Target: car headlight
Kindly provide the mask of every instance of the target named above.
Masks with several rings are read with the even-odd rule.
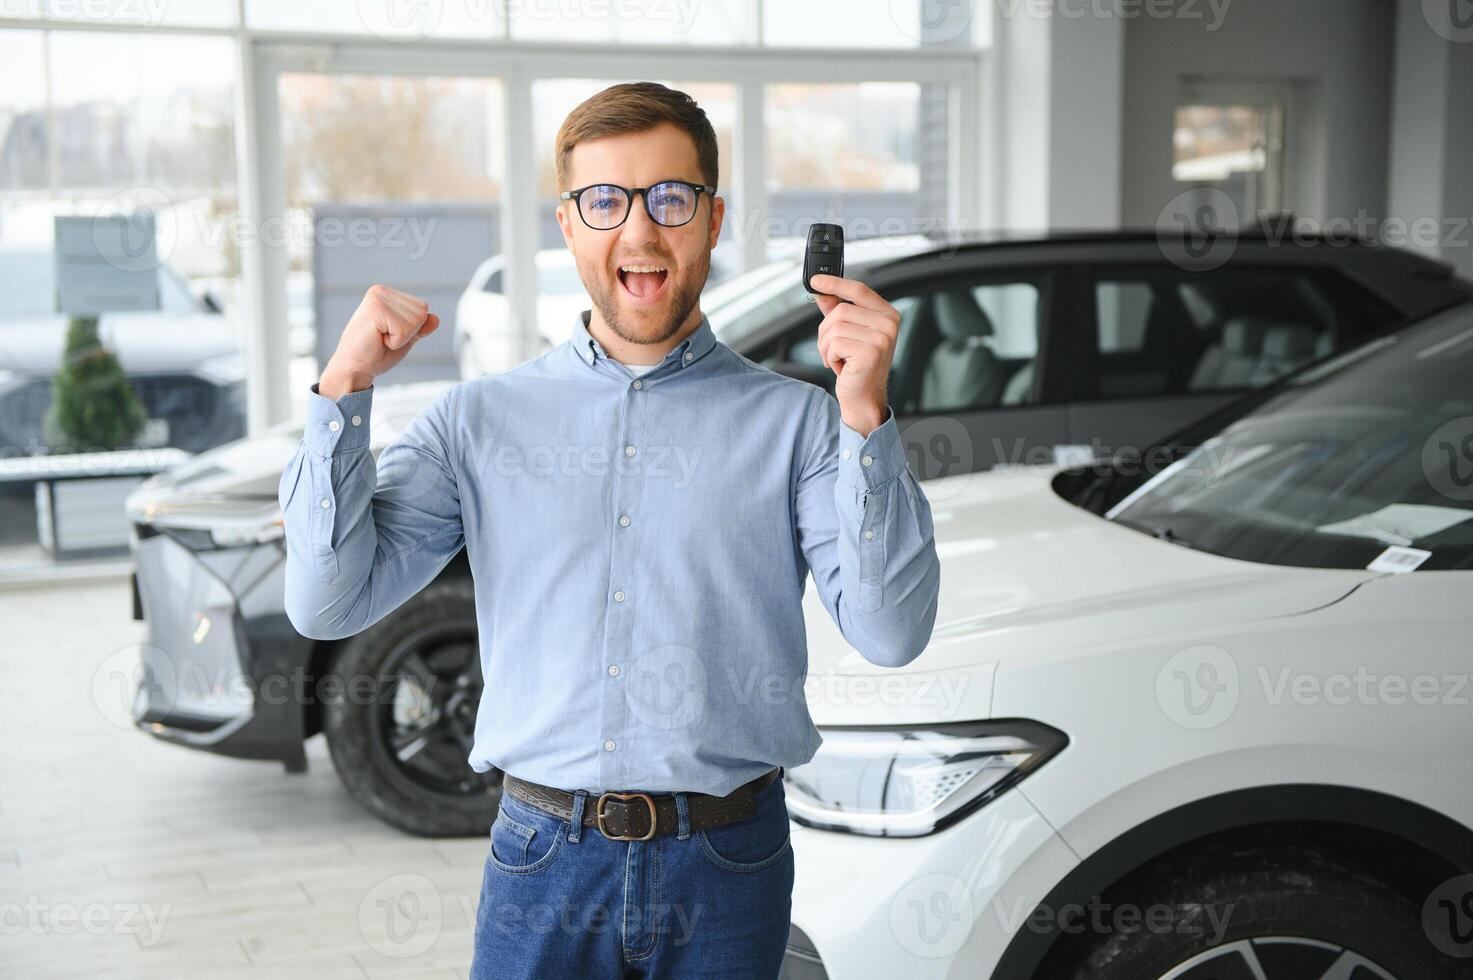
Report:
[[[1025,719],[902,727],[853,726],[821,729],[825,740],[811,761],[785,772],[787,805],[792,819],[805,826],[872,836],[913,837],[936,833],[999,796],[1062,750],[1069,741],[1062,731]]]

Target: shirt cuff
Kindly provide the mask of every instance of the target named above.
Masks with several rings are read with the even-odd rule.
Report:
[[[865,437],[840,420],[839,428],[840,458],[840,476],[846,483],[857,488],[876,489],[891,481],[906,468],[907,462],[892,408],[887,405],[885,420]]]
[[[370,415],[373,387],[345,394],[335,401],[320,393],[317,383],[312,383],[308,397],[304,437],[309,451],[318,456],[326,457],[367,447],[369,443]]]

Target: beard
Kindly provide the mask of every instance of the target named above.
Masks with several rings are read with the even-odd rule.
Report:
[[[623,316],[614,293],[619,288],[617,268],[614,276],[615,282],[612,290],[605,286],[603,278],[592,267],[586,267],[581,259],[576,263],[594,306],[610,330],[623,341],[636,344],[656,344],[664,342],[675,336],[698,303],[701,291],[709,275],[710,252],[702,249],[695,264],[688,268],[681,267],[679,281],[672,271],[667,286],[669,293],[663,316],[652,310],[653,323],[638,324]]]

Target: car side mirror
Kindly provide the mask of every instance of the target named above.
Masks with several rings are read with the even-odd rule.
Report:
[[[222,304],[212,291],[206,290],[202,297],[202,303],[206,311],[215,314],[220,314],[224,312]]]
[[[833,395],[836,376],[830,369],[805,363],[790,361],[781,361],[769,365],[775,372],[821,387]]]

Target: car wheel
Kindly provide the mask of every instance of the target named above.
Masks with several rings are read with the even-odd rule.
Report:
[[[1051,980],[1298,980],[1321,977],[1342,980],[1419,980],[1470,976],[1467,965],[1441,955],[1423,932],[1418,906],[1373,877],[1319,852],[1296,848],[1291,850],[1238,852],[1163,868],[1111,898],[1101,919],[1114,925],[1094,931],[1092,941],[1060,951],[1035,977]],[[1125,930],[1113,912],[1129,908],[1135,927]]]
[[[352,797],[385,822],[419,836],[470,836],[486,833],[500,803],[502,772],[475,773],[468,765],[482,685],[472,579],[456,574],[432,583],[393,614],[346,642],[332,667],[338,694],[325,703],[324,729],[333,764]]]

